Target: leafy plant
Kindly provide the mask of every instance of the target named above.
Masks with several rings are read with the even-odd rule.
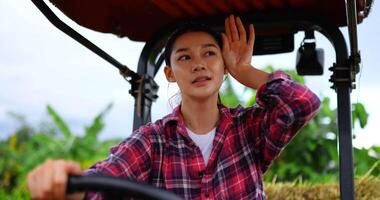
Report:
[[[68,125],[62,117],[54,110],[52,106],[47,106],[47,111],[54,124],[53,129],[49,124],[49,128],[43,128],[39,130],[31,127],[23,117],[13,114],[17,120],[21,123],[21,127],[11,136],[5,141],[0,141],[0,195],[0,199],[24,199],[28,197],[25,180],[26,174],[37,165],[43,162],[47,159],[67,159],[74,160],[80,163],[83,168],[87,168],[93,163],[106,157],[109,148],[120,140],[115,139],[104,141],[99,141],[97,137],[105,126],[104,122],[104,118],[111,109],[113,104],[109,104],[106,108],[97,115],[89,126],[85,127],[85,135],[79,136],[71,131]],[[4,196],[8,198],[2,198]]]

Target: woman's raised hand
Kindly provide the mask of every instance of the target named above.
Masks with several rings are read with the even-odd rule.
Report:
[[[32,199],[36,199],[40,200],[45,199],[83,199],[83,194],[79,194],[67,196],[65,195],[66,191],[66,187],[68,175],[82,175],[82,170],[79,164],[71,161],[59,160],[54,161],[50,160],[42,164],[37,167],[28,174],[27,178],[28,186]]]
[[[223,48],[222,52],[225,64],[228,71],[235,79],[238,79],[239,71],[243,68],[247,67],[251,67],[251,60],[253,51],[255,36],[254,32],[254,28],[252,24],[249,25],[249,36],[247,42],[247,37],[245,29],[241,20],[239,17],[235,17],[231,15],[225,19],[225,33],[222,33],[223,44]]]

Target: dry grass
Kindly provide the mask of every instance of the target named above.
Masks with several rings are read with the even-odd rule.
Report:
[[[265,183],[265,189],[266,195],[268,200],[339,200],[339,187],[337,183],[316,184],[294,183]],[[355,200],[380,200],[380,177],[366,176],[356,178],[355,183]]]

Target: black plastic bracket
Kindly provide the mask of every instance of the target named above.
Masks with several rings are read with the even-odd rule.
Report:
[[[144,101],[154,102],[158,97],[157,92],[159,87],[157,83],[155,82],[153,78],[147,75],[142,75],[142,77],[141,78],[137,80],[133,80],[131,83],[132,86],[129,92],[134,98],[135,96],[136,104],[136,113],[138,117],[142,116],[145,110],[144,107],[145,107],[145,103]]]
[[[333,83],[334,84],[330,87],[335,90],[336,90],[338,86],[338,85],[351,88],[349,90],[357,88],[355,83],[356,79],[356,74],[360,71],[358,67],[361,61],[360,51],[358,54],[349,56],[350,57],[346,60],[344,65],[337,65],[335,62],[332,67],[328,69],[334,73],[330,77],[329,81]]]
[[[355,85],[354,80],[355,82],[355,76],[353,76],[352,70],[349,66],[349,60],[347,60],[347,64],[345,65],[337,65],[335,62],[332,67],[329,68],[329,70],[333,72],[329,80],[329,81],[334,84],[330,87],[335,90],[340,86],[347,87],[351,90],[351,89],[355,89]]]

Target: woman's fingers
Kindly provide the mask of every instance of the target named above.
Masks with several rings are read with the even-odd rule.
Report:
[[[53,180],[52,184],[53,190],[53,195],[54,199],[64,199],[66,187],[67,179],[67,174],[61,172],[67,171],[65,169],[65,165],[64,161],[57,161],[55,164],[54,168],[56,169],[53,173]]]
[[[235,18],[238,20],[236,20],[237,24],[237,27],[239,31],[239,37],[242,42],[246,43],[247,39],[246,36],[246,32],[243,24],[240,18],[240,17]]]
[[[231,15],[225,19],[225,28],[226,36],[229,42],[243,41],[241,42],[246,43],[247,43],[247,33],[241,20],[240,17],[236,17],[235,19],[234,15]],[[250,39],[252,36],[251,29],[249,33]],[[252,38],[253,40],[255,39],[253,38]]]
[[[228,42],[232,42],[231,34],[230,25],[229,26],[230,22],[229,24],[229,19],[228,16],[225,20],[225,28],[226,36],[228,40]]]
[[[68,177],[68,175],[80,175],[82,174],[82,170],[79,164],[75,163],[76,162],[60,160],[56,162],[55,163],[55,171],[53,181],[54,193],[54,197],[57,199],[63,199],[65,196],[66,189]]]
[[[223,42],[223,52],[228,51],[229,51],[230,47],[229,45],[229,41],[228,37],[225,33],[221,33]]]
[[[67,173],[69,174],[76,175],[80,175],[82,174],[82,170],[81,166],[77,163],[72,161],[65,161],[66,163],[66,168],[65,168]]]
[[[239,36],[236,24],[234,15],[230,15],[229,20],[229,24],[231,33],[232,41],[239,41]]]
[[[248,47],[249,47],[251,51],[253,51],[255,38],[254,28],[253,24],[250,24],[249,27],[249,34]]]
[[[37,199],[39,196],[38,192],[36,192],[37,191],[38,183],[37,184],[38,179],[36,177],[35,173],[29,173],[27,177],[28,187],[31,192],[31,198],[33,199]],[[33,192],[31,191],[35,191],[35,192]],[[35,172],[34,170],[33,172]]]
[[[38,184],[40,187],[38,190],[38,197],[40,197],[42,199],[47,199],[47,197],[51,197],[53,193],[52,188],[52,179],[53,177],[52,172],[51,170],[53,169],[52,162],[54,161],[48,160],[46,163],[46,167],[44,166],[40,166],[37,171],[35,179]]]

